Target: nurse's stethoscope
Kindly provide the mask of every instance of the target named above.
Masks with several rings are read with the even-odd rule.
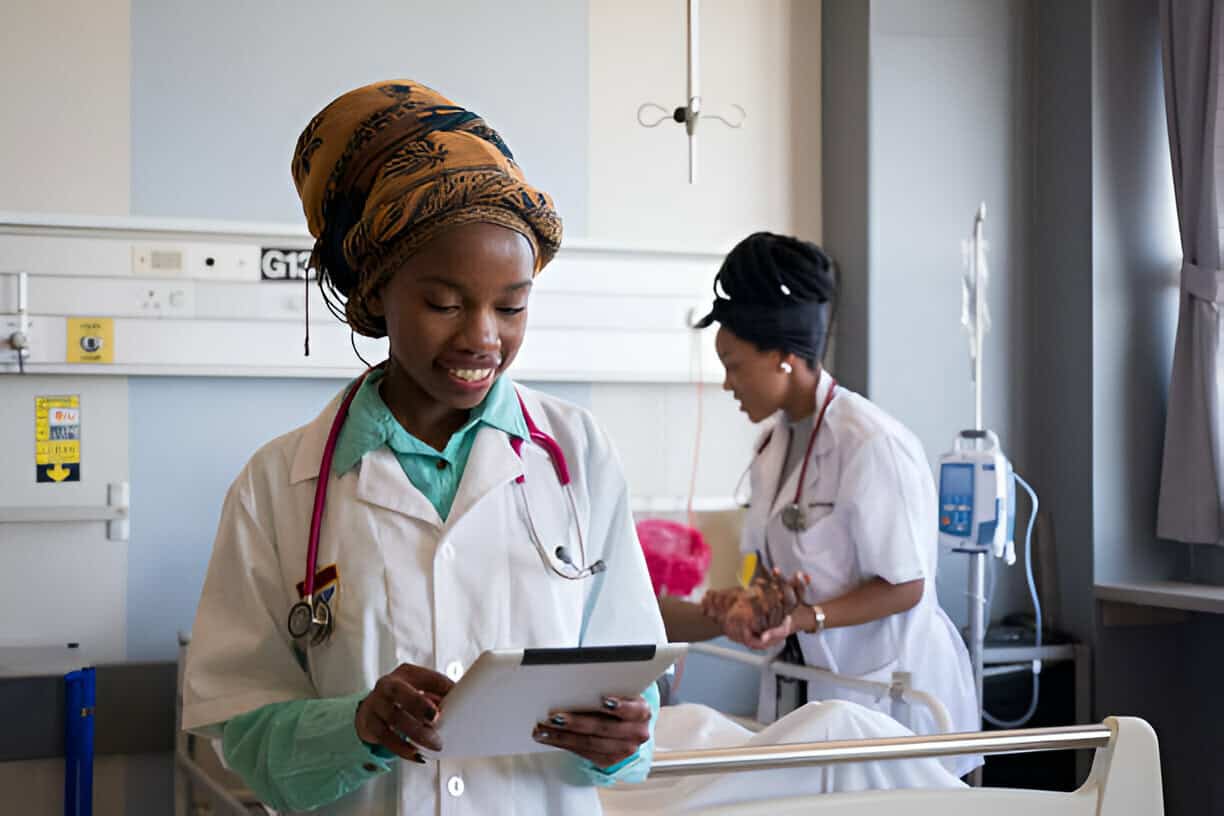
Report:
[[[317,563],[318,546],[329,479],[338,438],[354,398],[369,372],[367,371],[357,380],[343,399],[331,426],[321,460],[311,520],[302,600],[292,606],[288,619],[288,633],[296,640],[313,634],[311,641],[315,646],[323,642],[331,635],[334,626],[332,611],[326,599],[313,597]],[[598,560],[587,567],[584,538],[573,493],[570,474],[564,453],[554,438],[540,430],[531,417],[520,396],[519,401],[531,442],[544,449],[551,462],[568,501],[570,514],[577,530],[581,567],[574,563],[565,546],[557,546],[554,558],[570,568],[561,570],[548,555],[536,529],[524,486],[526,474],[521,474],[515,479],[523,503],[529,536],[541,559],[556,575],[568,580],[579,580],[594,576],[606,569],[605,562]],[[511,435],[510,444],[516,454],[522,459],[522,439]]]
[[[822,405],[809,438],[799,476],[794,499],[783,508],[781,515],[783,525],[790,531],[796,533],[806,532],[809,525],[807,513],[803,505],[803,489],[806,482],[806,476],[815,442],[822,426],[825,414],[837,391],[837,382],[833,380],[827,395]],[[772,430],[759,446],[738,482],[734,493],[737,497],[741,495],[743,484],[756,461],[772,440]],[[750,499],[739,503],[746,509],[751,504]]]

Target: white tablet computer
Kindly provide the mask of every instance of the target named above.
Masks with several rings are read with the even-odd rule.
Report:
[[[439,732],[444,750],[432,755],[447,758],[464,758],[533,753],[556,750],[531,739],[535,726],[554,711],[600,710],[603,695],[638,696],[658,678],[687,650],[687,644],[638,645],[553,649],[497,650],[484,652],[443,700]]]

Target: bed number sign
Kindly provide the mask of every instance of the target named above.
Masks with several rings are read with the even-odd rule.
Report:
[[[316,278],[315,270],[310,265],[312,250],[273,248],[261,248],[261,281],[301,281]]]

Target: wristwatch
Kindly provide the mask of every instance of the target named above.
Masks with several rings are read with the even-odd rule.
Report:
[[[809,606],[813,613],[815,620],[815,629],[810,633],[819,633],[824,630],[826,622],[826,615],[822,607],[818,605],[809,605]]]

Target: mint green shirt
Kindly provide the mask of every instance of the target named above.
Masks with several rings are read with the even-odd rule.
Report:
[[[340,475],[355,467],[365,454],[385,445],[393,452],[410,481],[434,506],[444,522],[448,516],[478,432],[482,424],[526,440],[529,433],[513,383],[501,376],[497,379],[480,405],[473,409],[467,421],[451,438],[441,452],[413,436],[400,425],[380,395],[379,386],[384,374],[382,369],[374,369],[367,377],[353,400],[348,417],[339,435],[333,462],[333,473]]]
[[[396,757],[381,747],[363,743],[355,732],[355,712],[365,692],[349,696],[274,703],[232,718],[223,726],[222,745],[225,761],[264,802],[277,810],[306,811],[316,809],[347,795],[372,778],[391,771]],[[385,445],[394,453],[409,480],[434,505],[443,521],[448,516],[481,424],[526,439],[529,431],[512,382],[498,377],[484,400],[440,452],[405,431],[382,400],[378,386],[384,371],[371,371],[350,404],[350,413],[338,437],[332,472],[340,476],[356,466],[366,454]],[[653,737],[660,701],[656,685],[643,692],[652,710],[651,738],[635,755],[605,770],[576,757],[584,777],[593,785],[605,786],[619,782],[641,782],[648,775],[653,753]],[[406,764],[403,773],[424,772],[426,767]]]

